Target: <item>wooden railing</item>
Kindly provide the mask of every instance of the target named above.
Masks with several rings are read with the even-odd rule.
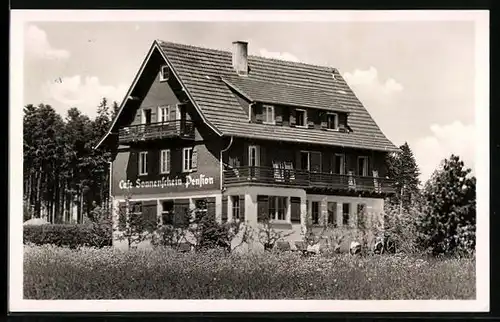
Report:
[[[227,185],[247,183],[259,183],[300,187],[305,188],[319,188],[344,190],[345,189],[359,191],[367,191],[377,193],[394,193],[393,180],[387,178],[363,176],[333,174],[329,173],[312,172],[303,170],[264,167],[253,167],[247,166],[234,168],[224,170],[224,184]]]
[[[159,123],[142,124],[125,127],[119,129],[119,143],[128,143],[133,142],[177,137],[187,139],[194,139],[195,131],[193,123],[187,120],[171,120],[173,121],[157,122]]]

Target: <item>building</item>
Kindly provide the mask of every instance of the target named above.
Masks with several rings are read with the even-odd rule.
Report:
[[[255,227],[264,214],[268,214],[276,228],[293,232],[287,239],[291,241],[300,239],[307,221],[314,226],[329,224],[339,228],[356,227],[357,220],[366,214],[381,214],[385,195],[393,192],[390,180],[386,178],[385,159],[387,153],[398,150],[385,136],[342,77],[337,69],[301,63],[290,62],[248,55],[248,43],[235,41],[231,52],[203,48],[155,40],[133,82],[109,131],[99,144],[114,150],[111,190],[117,207],[128,195],[134,203],[134,211],[165,224],[175,219],[175,214],[196,206],[200,200],[206,200],[208,209],[214,213],[218,222],[238,218]]]

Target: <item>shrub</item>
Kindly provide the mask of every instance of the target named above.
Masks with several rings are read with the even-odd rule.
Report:
[[[418,237],[417,241],[420,246],[434,255],[445,254],[470,254],[474,252],[475,245],[476,207],[476,178],[469,175],[472,170],[464,168],[464,164],[458,156],[453,155],[448,159],[444,160],[442,168],[435,172],[424,188],[423,196],[425,205],[422,215],[418,217],[417,223]]]
[[[51,244],[58,246],[63,246],[73,248],[77,248],[85,246],[92,247],[99,247],[110,246],[112,243],[112,239],[110,231],[106,229],[97,228],[93,225],[69,224],[52,224],[48,225],[40,225],[34,226],[30,225],[24,226],[23,237],[23,243],[27,244],[31,243],[37,245]]]

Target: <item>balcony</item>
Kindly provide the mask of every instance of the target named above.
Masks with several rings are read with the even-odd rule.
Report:
[[[356,192],[364,192],[376,194],[389,194],[394,193],[393,180],[385,178],[364,176],[345,175],[326,173],[312,172],[301,170],[266,167],[251,167],[247,166],[229,169],[224,171],[224,185],[231,185],[258,184],[264,184],[276,186],[282,186],[302,188],[310,190],[342,190]]]
[[[124,144],[142,141],[165,139],[166,138],[179,138],[193,140],[195,136],[195,132],[193,122],[186,120],[174,120],[172,121],[168,121],[156,123],[142,124],[125,127],[119,129],[119,142]]]

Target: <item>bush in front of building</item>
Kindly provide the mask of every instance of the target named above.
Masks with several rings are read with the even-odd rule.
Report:
[[[44,245],[48,244],[62,247],[77,248],[86,246],[89,247],[96,247],[100,248],[112,245],[112,241],[111,230],[104,227],[98,227],[92,224],[48,224],[46,225],[27,225],[23,227],[23,243],[27,244]]]

